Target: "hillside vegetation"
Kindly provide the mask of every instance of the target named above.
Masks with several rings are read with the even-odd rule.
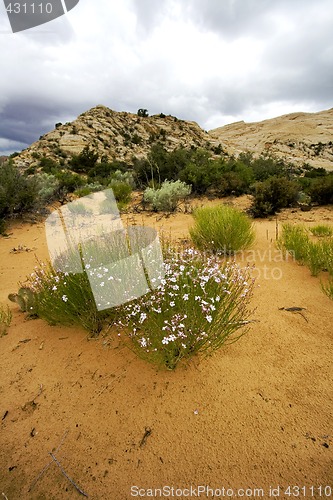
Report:
[[[274,214],[282,208],[299,205],[303,210],[309,210],[312,204],[333,204],[333,171],[314,166],[310,161],[302,161],[282,156],[275,146],[289,139],[289,147],[296,151],[302,141],[309,141],[319,137],[326,141],[332,111],[314,114],[312,120],[314,127],[312,131],[309,114],[289,115],[257,124],[235,124],[207,133],[196,124],[162,114],[149,117],[143,110],[136,114],[114,112],[103,106],[98,106],[82,114],[71,123],[57,124],[54,129],[21,153],[15,153],[0,168],[0,221],[33,210],[38,210],[55,200],[65,203],[73,193],[77,198],[107,188],[112,188],[120,208],[124,208],[131,199],[131,193],[134,188],[143,192],[141,209],[174,211],[185,197],[191,195],[206,195],[218,197],[247,194],[252,195],[253,201],[250,212],[255,217],[265,217]],[[333,142],[310,143],[307,154],[319,159],[329,158]],[[269,148],[263,140],[274,131],[274,122],[276,129],[276,137]],[[229,147],[243,143],[243,151],[234,154]],[[297,123],[299,128],[299,140],[295,142]],[[299,126],[302,119],[307,126]],[[246,146],[252,147],[253,151],[246,150]],[[324,119],[318,124],[319,115]]]

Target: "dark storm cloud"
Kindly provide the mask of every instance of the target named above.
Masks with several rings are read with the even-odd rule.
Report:
[[[333,85],[333,10],[331,0],[209,0],[122,0],[100,0],[92,5],[88,0],[80,0],[80,4],[67,15],[41,29],[14,35],[5,34],[8,21],[0,1],[0,57],[1,70],[0,87],[0,152],[27,146],[53,127],[56,122],[67,122],[96,104],[104,104],[118,111],[124,110],[134,112],[141,107],[148,108],[151,114],[162,112],[197,121],[204,129],[212,128],[241,119],[255,121],[294,111],[317,111],[332,107]]]
[[[314,7],[316,11],[320,13],[332,11],[332,5],[330,0],[320,0],[316,3],[311,0],[224,0],[211,0],[204,2],[201,0],[183,0],[181,3],[183,9],[184,15],[200,26],[203,30],[212,29],[222,36],[233,39],[250,35],[259,38],[266,37],[272,35],[274,31],[274,26],[276,17],[282,15],[287,19],[297,21],[297,24],[302,24],[302,18],[306,17],[310,9],[312,12]]]
[[[201,0],[185,0],[183,4],[184,12],[186,16],[195,22],[204,30],[211,29],[228,38],[236,38],[239,36],[245,36],[249,33],[266,31],[270,28],[265,24],[265,16],[269,11],[268,6],[269,2],[266,0],[212,0],[205,2]]]
[[[3,111],[0,115],[0,137],[9,140],[14,140],[19,143],[30,144],[38,139],[39,136],[54,128],[56,122],[61,121],[61,116],[67,116],[71,114],[74,118],[78,110],[73,110],[72,114],[67,107],[62,109],[58,106],[50,105],[49,106],[45,103],[32,102],[28,103],[24,101],[16,101],[10,103],[4,107]]]

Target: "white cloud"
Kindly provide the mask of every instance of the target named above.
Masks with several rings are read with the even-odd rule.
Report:
[[[100,102],[116,110],[136,111],[140,107],[148,108],[151,113],[162,112],[197,121],[206,130],[237,120],[255,121],[294,111],[316,111],[331,107],[333,72],[332,60],[333,50],[332,30],[333,16],[330,0],[295,0],[291,3],[286,0],[206,0],[121,0],[101,0],[93,4],[87,0],[80,0],[79,4],[68,14],[48,24],[17,34],[0,33],[0,46],[2,77],[0,83],[0,138],[27,144],[54,126],[55,121],[67,121]],[[3,7],[0,11],[0,30],[8,32],[9,25]]]

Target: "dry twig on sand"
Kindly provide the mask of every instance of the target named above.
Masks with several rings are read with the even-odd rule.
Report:
[[[32,490],[38,481],[50,466],[52,463],[56,463],[56,464],[66,478],[76,489],[80,494],[88,498],[88,494],[83,491],[67,474],[55,456],[55,453],[57,453],[64,441],[67,436],[69,431],[67,430],[66,430],[59,444],[54,453],[50,452],[49,453],[52,459],[42,470],[39,474],[35,479],[29,488],[28,491],[29,492]]]

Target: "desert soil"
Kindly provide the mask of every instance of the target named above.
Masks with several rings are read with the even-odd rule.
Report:
[[[226,488],[224,496],[242,494],[239,488],[248,489],[247,498],[269,497],[271,487],[280,487],[279,498],[289,498],[287,487],[299,486],[302,498],[324,498],[331,491],[318,488],[330,485],[333,493],[333,369],[333,303],[321,290],[319,278],[311,277],[308,269],[290,260],[282,260],[276,248],[276,219],[255,221],[256,239],[253,249],[238,258],[241,265],[255,261],[257,278],[253,301],[253,320],[249,332],[236,343],[222,349],[206,360],[195,360],[173,372],[157,370],[136,357],[129,349],[119,344],[111,330],[94,340],[88,339],[85,331],[72,327],[51,326],[39,319],[28,319],[7,297],[8,293],[17,291],[19,282],[33,271],[37,257],[43,261],[48,258],[43,222],[32,224],[16,222],[9,230],[9,237],[0,239],[0,303],[11,307],[13,319],[7,335],[0,338],[0,494],[9,500],[26,499],[73,499],[81,495],[64,473],[91,499],[121,500],[154,497],[151,489],[166,487],[181,488],[195,488],[200,485],[216,489]],[[178,213],[166,218],[154,214],[123,216],[130,223],[141,223],[167,231],[176,239],[186,239],[193,218],[190,214]],[[284,221],[333,224],[333,207],[322,207],[306,212],[286,210],[277,216],[279,232]],[[304,307],[303,315],[280,309],[293,306]],[[62,470],[51,457],[50,452],[58,460]],[[24,251],[12,251],[22,246]]]

